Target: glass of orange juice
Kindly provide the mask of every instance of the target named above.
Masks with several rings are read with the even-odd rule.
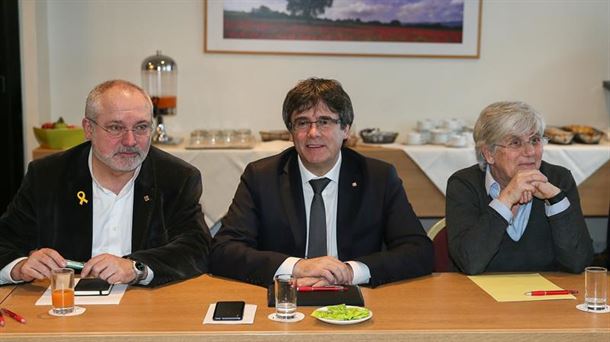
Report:
[[[72,313],[74,310],[74,270],[67,268],[52,269],[51,285],[52,295],[52,307],[54,313],[62,315]]]

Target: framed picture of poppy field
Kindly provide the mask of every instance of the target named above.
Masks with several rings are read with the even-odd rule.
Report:
[[[204,51],[208,53],[300,54],[304,55],[419,57],[479,58],[482,0],[205,0],[205,18]]]

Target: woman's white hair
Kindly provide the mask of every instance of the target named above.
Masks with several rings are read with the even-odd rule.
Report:
[[[475,150],[480,169],[485,170],[487,166],[487,162],[482,152],[485,146],[493,153],[497,144],[508,136],[520,136],[528,134],[538,134],[543,137],[545,124],[541,114],[532,107],[524,102],[514,101],[503,101],[493,103],[482,110],[476,123],[474,128],[473,135],[475,143]]]

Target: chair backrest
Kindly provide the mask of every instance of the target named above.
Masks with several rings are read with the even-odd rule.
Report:
[[[435,262],[434,263],[434,272],[446,272],[450,271],[450,262],[448,250],[448,241],[446,228],[446,224],[445,217],[436,223],[428,230],[427,235],[433,242]]]

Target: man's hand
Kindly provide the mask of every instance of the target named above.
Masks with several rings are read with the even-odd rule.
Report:
[[[297,286],[324,286],[333,285],[324,279],[326,278],[314,277],[304,277],[302,278],[297,278]]]
[[[28,258],[21,261],[16,264],[11,271],[11,278],[16,281],[31,281],[35,279],[51,278],[51,271],[54,269],[65,267],[66,263],[65,259],[56,251],[54,249],[46,248],[42,248],[32,252]]]
[[[498,199],[510,208],[518,204],[525,204],[532,200],[532,195],[538,195],[540,191],[535,184],[548,183],[547,177],[542,174],[539,170],[523,170],[525,171],[520,171],[514,176],[506,187],[499,194]]]
[[[82,278],[90,276],[99,278],[104,280],[111,284],[128,283],[135,279],[136,275],[133,269],[133,264],[132,260],[105,253],[96,256],[87,261],[81,273]]]
[[[298,278],[322,278],[326,283],[325,285],[332,284],[351,284],[353,277],[353,273],[350,266],[333,257],[327,256],[310,259],[302,259],[295,264],[293,271],[293,275]]]

